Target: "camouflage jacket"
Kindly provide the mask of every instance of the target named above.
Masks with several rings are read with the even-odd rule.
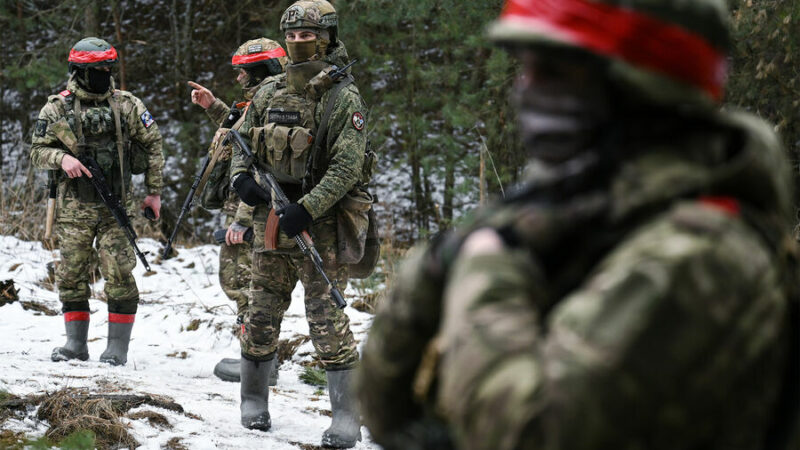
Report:
[[[201,203],[204,208],[211,209],[217,209],[217,204],[222,203],[222,211],[233,221],[245,226],[252,226],[253,208],[249,206],[240,200],[235,190],[230,188],[230,174],[232,150],[233,145],[229,144],[219,150],[223,152],[218,158],[208,177],[208,181],[201,196]],[[217,97],[210,107],[206,109],[206,113],[211,121],[220,128],[230,112],[230,107]],[[275,77],[268,77],[256,86],[245,91],[245,97],[247,101],[237,105],[242,108],[244,114],[256,92],[266,85],[273,82]],[[227,129],[219,128],[216,133],[209,150],[211,157],[218,148],[220,143],[225,137]]]
[[[719,114],[708,123],[667,134],[663,139],[639,141],[602,188],[574,195],[555,203],[538,201],[536,188],[524,190],[512,200],[489,208],[466,230],[448,235],[413,253],[394,281],[395,287],[377,314],[365,346],[358,388],[365,422],[377,442],[387,448],[543,449],[634,448],[662,449],[767,448],[776,412],[785,385],[791,327],[790,310],[797,310],[796,280],[795,245],[791,236],[791,176],[780,145],[767,125],[742,114]],[[474,229],[491,228],[507,243],[503,250],[462,256],[459,247]]]
[[[298,200],[315,219],[330,215],[332,207],[362,180],[362,170],[367,141],[366,118],[367,114],[366,107],[355,85],[350,84],[340,92],[335,100],[331,117],[328,123],[328,131],[321,153],[326,157],[324,173],[316,184]],[[254,97],[241,130],[243,136],[248,137],[252,129],[268,125],[267,108],[271,101],[285,90],[287,74],[280,74],[277,82],[264,86]],[[348,58],[344,44],[340,42],[336,49],[326,58],[325,63],[341,66],[347,63]],[[317,100],[314,110],[314,132],[321,121],[323,111],[332,91],[327,91]],[[247,171],[250,163],[235,149],[232,165],[231,176]],[[256,210],[256,217],[266,217],[266,206],[258,206]],[[287,185],[287,191],[298,190]],[[262,159],[263,155],[257,153],[257,157]],[[261,163],[268,163],[264,158]]]
[[[93,105],[108,106],[108,100],[112,93],[100,94],[92,94],[79,87],[75,80],[70,80],[65,91],[57,95],[50,96],[47,103],[40,111],[32,139],[31,160],[34,167],[42,169],[57,170],[61,173],[61,161],[67,150],[60,127],[53,125],[62,121],[66,124],[70,102],[68,97],[74,96],[81,101],[83,109]],[[113,90],[113,97],[119,105],[121,126],[125,130],[123,134],[126,140],[124,148],[126,162],[131,158],[131,152],[143,151],[146,155],[145,185],[148,194],[160,195],[163,185],[162,173],[164,162],[161,137],[157,125],[140,99],[127,91]],[[120,179],[120,173],[115,170],[105,174],[110,183]],[[68,178],[63,175],[59,189],[65,189]],[[116,141],[114,128],[109,131],[111,140]],[[130,172],[124,182],[126,186],[130,185]],[[74,125],[62,130],[70,129],[74,133]]]

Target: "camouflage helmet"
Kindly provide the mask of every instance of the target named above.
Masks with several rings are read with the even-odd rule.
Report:
[[[727,55],[729,51],[728,16],[725,0],[628,0],[623,5],[613,0],[507,0],[500,17],[489,26],[488,33],[490,39],[500,44],[522,46],[568,48],[578,48],[601,56],[610,61],[607,77],[651,102],[662,104],[714,104],[722,98],[727,72]]]
[[[332,4],[324,0],[301,0],[292,4],[284,13],[281,18],[280,24],[280,28],[282,32],[293,29],[304,28],[327,30],[330,35],[330,42],[335,45],[338,32],[338,17]]]
[[[77,68],[84,69],[92,67],[103,67],[112,66],[116,64],[118,57],[116,49],[106,41],[102,39],[94,37],[87,37],[77,42],[71,49],[68,57],[69,71],[72,72]]]
[[[270,74],[277,74],[282,73],[287,63],[288,59],[285,51],[278,42],[265,38],[258,38],[246,42],[237,49],[232,56],[231,64],[234,69],[247,69],[262,65],[266,66]]]

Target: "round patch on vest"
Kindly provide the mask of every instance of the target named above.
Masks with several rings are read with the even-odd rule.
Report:
[[[352,117],[352,121],[354,128],[360,131],[364,128],[365,124],[365,120],[363,116],[360,112],[355,112]]]

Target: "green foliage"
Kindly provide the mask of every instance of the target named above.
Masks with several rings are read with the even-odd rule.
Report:
[[[324,387],[327,385],[327,379],[326,374],[324,370],[312,367],[305,367],[302,372],[299,376],[300,380],[306,384],[313,386]]]
[[[93,450],[96,446],[96,441],[95,434],[89,430],[77,430],[66,437],[59,442],[54,443],[45,437],[41,437],[34,440],[29,440],[21,446],[27,449],[36,450],[48,450],[54,447],[66,450]]]
[[[800,58],[800,2],[793,0],[738,0],[732,16],[733,32],[733,65],[728,86],[728,102],[756,113],[773,123],[776,130],[781,133],[788,149],[795,155],[800,151]]]

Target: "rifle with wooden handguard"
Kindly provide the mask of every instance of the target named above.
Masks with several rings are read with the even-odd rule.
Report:
[[[262,179],[266,181],[272,192],[272,211],[284,208],[291,203],[276,179],[268,169],[262,167],[255,157],[251,149],[243,139],[240,133],[235,130],[230,130],[226,137],[224,143],[232,138],[234,145],[238,146],[239,148],[252,163],[254,168]],[[306,229],[294,237],[298,246],[304,254],[310,258],[317,271],[331,288],[331,296],[337,307],[341,309],[345,308],[347,304],[342,295],[337,285],[336,281],[331,281],[324,270],[322,259],[315,247],[311,236]]]

